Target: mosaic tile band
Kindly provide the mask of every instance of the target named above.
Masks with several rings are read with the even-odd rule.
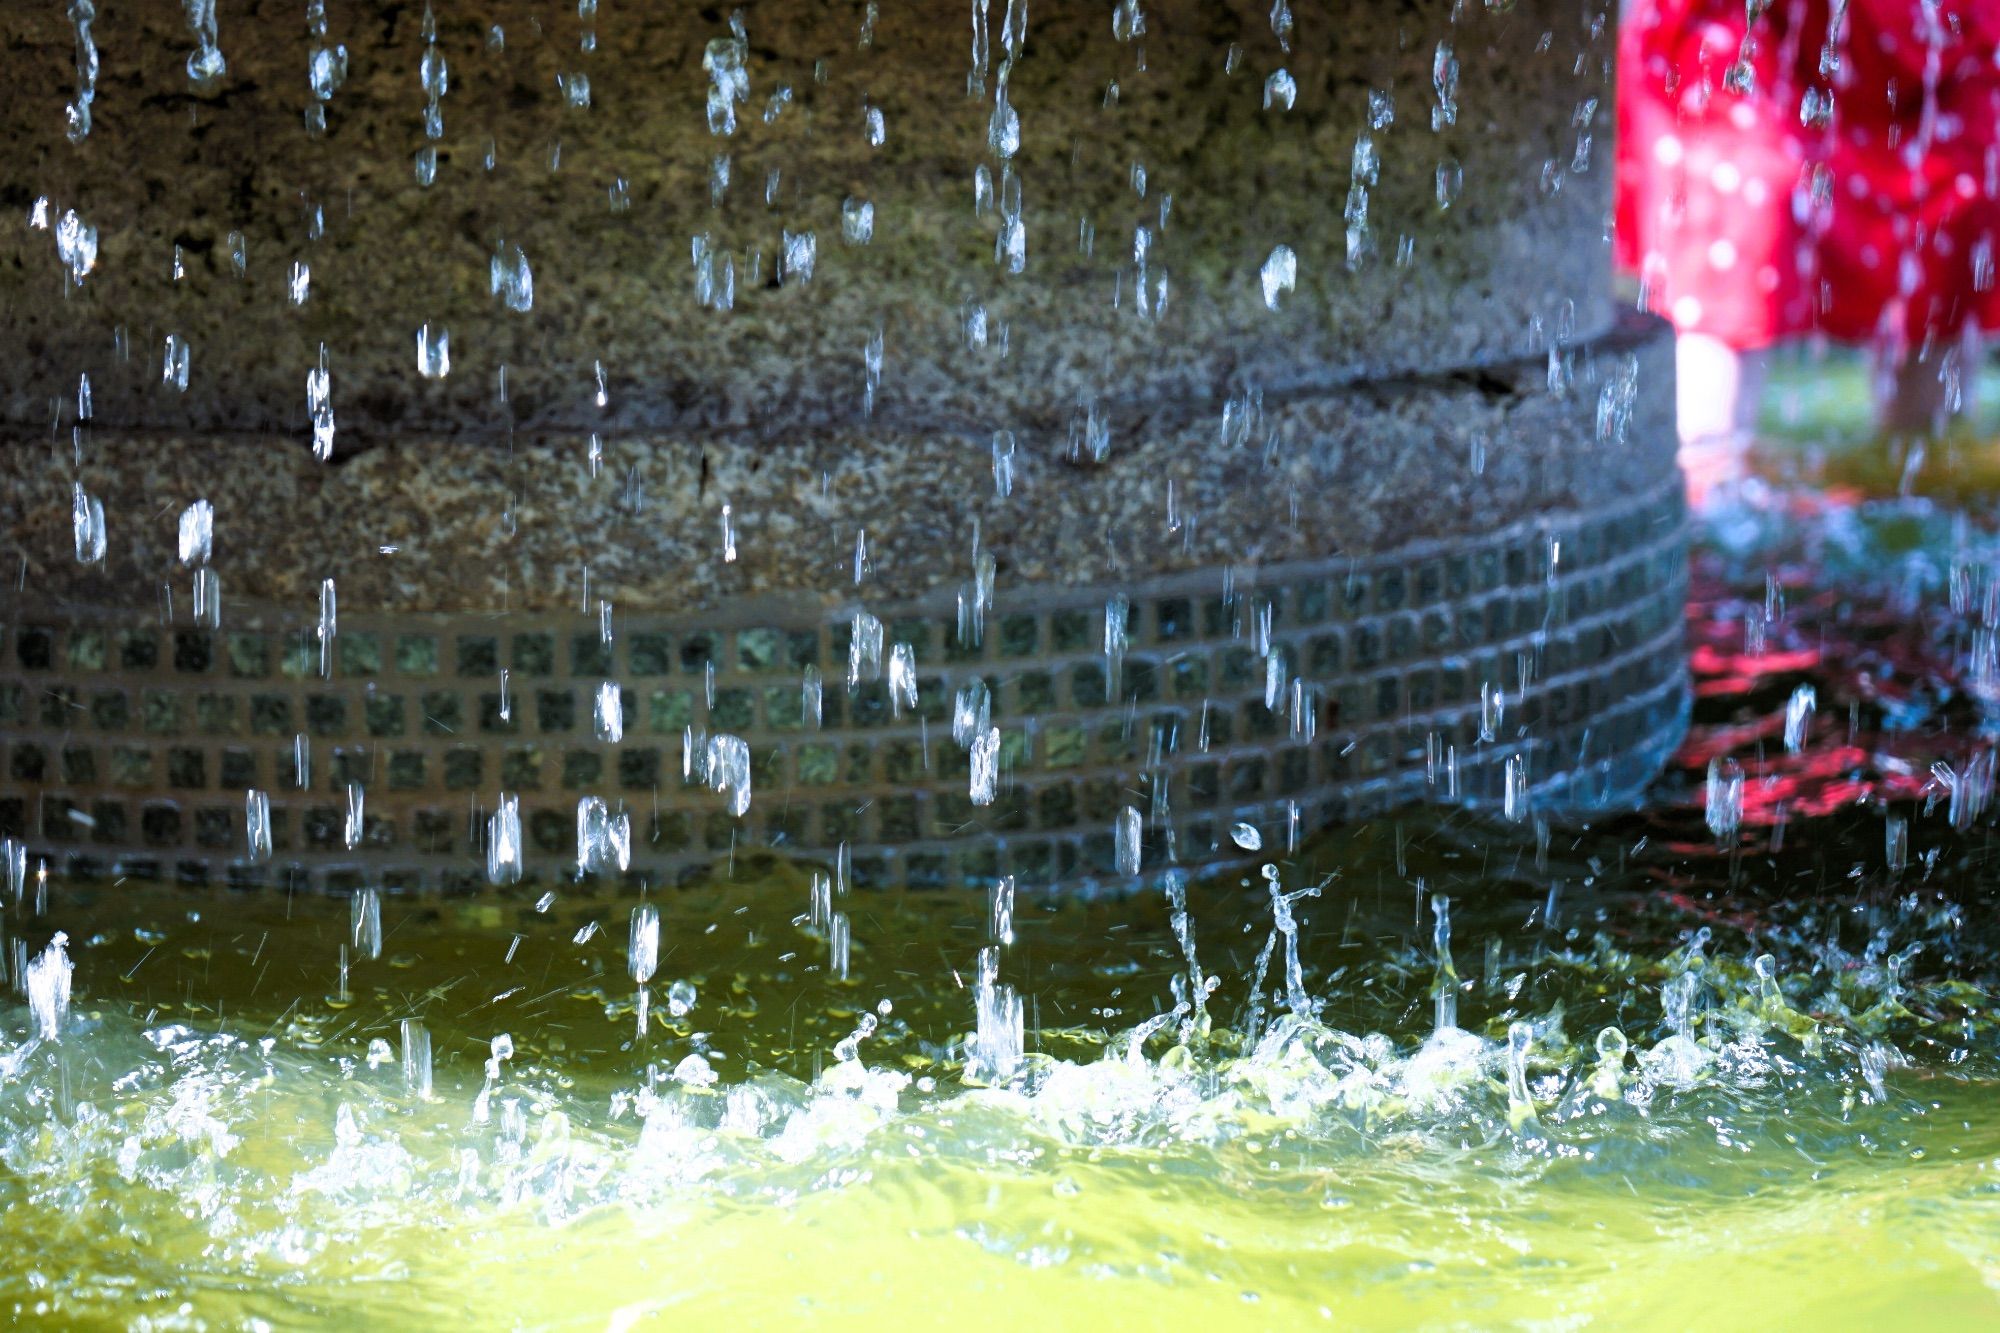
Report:
[[[218,630],[122,611],[0,602],[0,828],[59,871],[233,885],[462,891],[484,888],[486,819],[503,791],[520,797],[526,883],[574,877],[578,799],[595,794],[632,815],[631,878],[673,883],[760,849],[824,859],[846,844],[856,883],[948,887],[1014,873],[1026,887],[1103,888],[1123,882],[1113,825],[1128,806],[1144,817],[1141,875],[1230,858],[1232,824],[1257,826],[1267,850],[1324,825],[1425,798],[1500,805],[1590,808],[1627,800],[1656,772],[1686,723],[1685,512],[1677,476],[1654,492],[1595,514],[1557,513],[1482,539],[1420,544],[1369,557],[1182,575],[1121,588],[1003,589],[975,643],[962,642],[956,605],[882,609],[884,660],[906,643],[915,660],[915,705],[898,710],[886,678],[847,685],[853,606],[789,625],[707,616],[700,626],[621,617],[607,643],[594,616],[343,616],[325,653],[312,618],[232,605]],[[951,739],[954,696],[978,677],[1001,735],[999,788],[991,805],[972,804],[969,754]],[[687,744],[723,732],[749,742],[754,798],[742,818],[686,770]],[[273,856],[250,860],[245,796],[268,792]],[[606,680],[622,689],[622,741],[595,737],[592,701]],[[1122,662],[1104,653],[1107,599],[1130,604]],[[357,847],[345,846],[349,783],[366,792]],[[824,675],[822,716],[813,726],[801,681],[810,667]]]

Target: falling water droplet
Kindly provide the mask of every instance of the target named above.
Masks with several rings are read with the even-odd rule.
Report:
[[[1263,298],[1267,308],[1274,311],[1278,309],[1280,292],[1295,291],[1297,279],[1297,259],[1294,251],[1287,245],[1278,245],[1273,249],[1260,270],[1260,281]]]
[[[519,313],[532,310],[534,298],[533,274],[527,257],[519,245],[503,241],[497,248],[490,262],[490,291],[509,309]]]
[[[421,376],[429,380],[440,380],[448,375],[451,367],[449,334],[447,330],[427,322],[419,327],[416,336],[417,367]]]

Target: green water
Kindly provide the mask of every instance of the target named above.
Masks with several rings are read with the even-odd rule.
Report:
[[[33,958],[65,932],[74,994],[52,1040],[17,995],[0,1008],[0,1305],[16,1323],[89,1328],[490,1327],[621,1328],[684,1320],[862,1326],[1754,1328],[1989,1324],[2000,1318],[2000,918],[1995,912],[1990,655],[1979,645],[1996,546],[1962,515],[1909,500],[1856,503],[1798,526],[1783,502],[1721,513],[1698,567],[1690,625],[1700,683],[1691,740],[1644,810],[1584,825],[1418,812],[1336,831],[1273,864],[1297,921],[1295,977],[1259,864],[1188,890],[1198,987],[1162,895],[1114,903],[1047,902],[1023,884],[998,977],[1023,997],[1026,1058],[1004,1078],[966,1070],[987,904],[961,895],[846,894],[853,953],[844,979],[808,918],[808,869],[740,858],[734,881],[653,894],[662,935],[643,1036],[626,951],[635,898],[564,885],[544,911],[527,896],[382,902],[382,956],[356,949],[348,902],[61,882],[8,907],[3,928]],[[405,1019],[430,1033],[434,1093],[414,1094],[400,1062]],[[1736,827],[1709,827],[1710,762],[1744,775]],[[1438,895],[1451,898],[1450,970],[1432,943]],[[1818,703],[1788,747],[1783,718],[1803,685]]]
[[[1278,1017],[1252,1051],[1239,1043],[1248,976],[1270,931],[1268,897],[1231,883],[1195,891],[1198,957],[1220,978],[1212,1032],[1165,1030],[1134,1053],[1120,1035],[1166,1008],[1184,961],[1161,904],[1022,903],[1002,969],[1029,994],[1029,1063],[1009,1087],[967,1087],[959,1068],[984,905],[946,896],[849,895],[856,942],[848,981],[827,974],[825,942],[793,922],[807,895],[795,875],[664,895],[662,956],[647,1037],[639,1038],[624,950],[631,900],[569,893],[543,914],[527,902],[385,903],[383,956],[337,977],[347,904],[52,885],[47,914],[71,933],[77,995],[62,1039],[30,1048],[17,1012],[0,1103],[7,1246],[0,1291],[16,1318],[69,1326],[284,1327],[305,1322],[598,1328],[700,1315],[878,1324],[1205,1320],[1225,1324],[1745,1326],[1814,1321],[1986,1320],[2000,1313],[2000,1078],[1980,934],[1935,886],[1775,909],[1739,930],[1750,899],[1697,908],[1641,886],[1663,863],[1640,856],[1588,888],[1589,862],[1413,819],[1329,838],[1315,859],[1343,867],[1319,898],[1302,900],[1301,971],[1319,1018]],[[1487,875],[1486,897],[1456,903],[1457,1042],[1433,1040],[1436,970],[1412,882]],[[412,1097],[392,1053],[410,1016],[433,1034],[435,1097]],[[1690,1044],[1674,1058],[1660,990],[1691,976]],[[1529,1023],[1524,1096],[1507,1088],[1507,1026]],[[890,1010],[847,1062],[834,1048],[886,999]],[[476,1121],[492,1037],[515,1044]],[[1616,1023],[1633,1052],[1607,1068],[1595,1039]],[[1552,920],[1524,891],[1533,882],[1566,883]],[[674,1018],[664,996],[678,979],[695,986],[693,1008]],[[1756,975],[1750,948],[1772,952],[1774,993]],[[1284,1009],[1281,940],[1269,975],[1275,1010]],[[698,1051],[718,1078],[712,1086],[682,1062]]]

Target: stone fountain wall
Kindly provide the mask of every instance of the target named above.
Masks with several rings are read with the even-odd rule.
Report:
[[[577,800],[595,794],[633,816],[633,874],[683,875],[755,848],[852,854],[859,879],[954,884],[1012,872],[1037,885],[1119,882],[1113,821],[1139,810],[1146,872],[1228,856],[1232,824],[1258,826],[1267,845],[1419,797],[1585,809],[1630,796],[1676,740],[1684,713],[1682,509],[1673,456],[1671,357],[1662,325],[1614,313],[1607,290],[1609,20],[1564,3],[1302,6],[1194,4],[1036,6],[1010,60],[1007,6],[994,0],[976,61],[974,7],[776,3],[666,18],[618,5],[328,5],[321,35],[290,5],[223,6],[214,39],[228,71],[196,88],[185,65],[201,44],[178,3],[118,6],[92,28],[101,53],[88,136],[69,139],[77,35],[59,11],[0,14],[13,80],[0,102],[12,138],[0,198],[19,222],[0,227],[1,447],[0,829],[80,868],[235,880],[477,884],[487,815],[503,791],[521,798],[529,879],[575,871]],[[993,801],[975,805],[952,700],[977,677],[1001,736]],[[220,618],[196,617],[175,521],[197,499],[212,504]],[[741,818],[694,773],[706,736],[748,741],[755,797]],[[858,615],[912,654],[914,701],[851,647]],[[705,59],[747,73],[731,133],[712,132]],[[305,386],[325,347],[333,456],[314,457]],[[493,261],[519,247],[534,276],[530,309],[496,299]],[[98,237],[91,271],[74,277],[55,240],[71,209]],[[75,559],[77,488],[107,515],[104,558]],[[271,799],[274,855],[247,855],[245,792]],[[451,373],[418,375],[418,326],[450,330]],[[622,738],[601,739],[591,701],[606,680],[622,688]],[[307,75],[340,48],[347,74],[322,102]],[[190,350],[185,391],[162,373],[168,334]],[[361,784],[368,818],[350,848],[342,806]],[[435,100],[419,75],[428,51],[448,70]],[[325,580],[337,589],[337,630],[320,635]],[[817,720],[804,702],[808,668],[824,680]],[[1281,245],[1297,276],[1266,291]]]

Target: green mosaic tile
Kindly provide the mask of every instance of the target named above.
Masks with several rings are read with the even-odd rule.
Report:
[[[89,748],[71,746],[62,751],[62,774],[64,783],[75,785],[90,785],[95,783],[97,768],[95,752]]]
[[[479,701],[479,731],[488,734],[516,734],[521,730],[524,708],[521,698],[511,691],[505,698],[498,691],[481,694]]]
[[[1123,664],[1120,697],[1120,702],[1151,703],[1159,697],[1159,667],[1149,660],[1128,658]]]
[[[1329,587],[1323,579],[1315,579],[1296,585],[1293,591],[1294,622],[1301,625],[1313,625],[1324,621],[1330,613],[1331,600]]]
[[[424,787],[424,753],[420,751],[390,751],[388,758],[388,790],[393,791],[422,791]]]
[[[578,790],[594,786],[603,779],[603,755],[598,751],[571,750],[564,753],[562,767],[562,785],[569,790]]]
[[[955,693],[943,680],[936,678],[921,678],[917,681],[918,693],[915,715],[931,725],[948,724],[951,718]],[[998,697],[989,684],[989,698]]]
[[[443,785],[449,791],[464,791],[478,787],[481,782],[483,763],[483,753],[477,749],[455,748],[444,752],[442,768]]]
[[[1043,732],[1043,765],[1049,768],[1075,767],[1086,761],[1088,750],[1088,737],[1083,727],[1072,725],[1059,725],[1046,728]]]
[[[850,742],[843,750],[843,781],[854,784],[863,784],[871,781],[873,772],[873,755],[871,747],[866,742]]]
[[[1232,713],[1225,708],[1211,707],[1203,714],[1202,723],[1206,730],[1207,741],[1210,746],[1225,747],[1235,743],[1235,728]]]
[[[656,676],[668,674],[673,664],[671,637],[663,632],[643,631],[629,635],[629,660],[632,674],[642,676]]]
[[[76,671],[95,671],[104,669],[108,656],[106,634],[102,629],[78,628],[70,632],[67,643],[67,659],[69,667]]]
[[[196,727],[203,733],[210,735],[235,735],[240,729],[238,698],[233,695],[206,693],[195,696]]]
[[[292,702],[288,696],[261,694],[251,696],[249,703],[249,721],[252,734],[280,735],[294,733]]]
[[[1442,561],[1429,561],[1418,566],[1414,573],[1413,584],[1413,606],[1426,606],[1438,600],[1443,591],[1444,575]]]
[[[311,630],[286,635],[281,642],[279,674],[287,679],[298,680],[319,676],[322,650]]]
[[[229,673],[238,679],[260,679],[268,676],[270,670],[271,646],[267,636],[246,632],[230,632],[223,637],[224,657]]]
[[[1123,783],[1117,780],[1105,778],[1093,778],[1079,784],[1079,810],[1084,819],[1108,829],[1110,820],[1121,811],[1129,802]]]
[[[24,671],[53,671],[56,666],[56,631],[43,624],[23,624],[14,633],[14,659]]]
[[[663,767],[661,750],[650,748],[622,748],[617,755],[618,783],[624,789],[638,791],[652,790],[660,784]]]
[[[1135,763],[1143,753],[1143,738],[1131,724],[1129,715],[1122,714],[1099,723],[1095,728],[1097,749],[1100,762]]]
[[[177,734],[183,729],[181,695],[170,691],[146,690],[141,695],[143,727],[150,733],[161,735]]]
[[[810,743],[797,747],[797,780],[802,785],[829,785],[837,780],[839,768],[839,752],[837,746],[821,743]]]
[[[1022,672],[1015,682],[1016,700],[1016,711],[1022,715],[1034,716],[1056,708],[1056,691],[1054,677],[1047,671],[1031,670]]]
[[[910,647],[918,661],[922,661],[931,651],[931,625],[927,620],[912,618],[898,618],[888,623],[886,638],[889,643],[903,643]]]
[[[779,731],[800,731],[806,724],[802,689],[797,684],[767,687],[763,692],[765,713],[769,727]]]
[[[913,795],[894,795],[881,798],[876,805],[878,828],[882,838],[893,841],[911,841],[917,839],[919,828],[919,803]]]
[[[970,753],[947,741],[932,745],[932,783],[948,783],[954,785],[964,785],[969,778],[970,768]]]
[[[462,697],[451,691],[428,691],[422,695],[423,729],[426,734],[442,736],[456,735],[466,730]]]
[[[197,846],[210,849],[219,849],[232,846],[235,841],[232,813],[226,809],[204,808],[194,812],[194,840]]]
[[[891,720],[887,685],[884,680],[863,682],[848,694],[848,711],[851,724],[858,727],[871,727],[881,725]]]
[[[124,730],[130,723],[130,704],[128,696],[122,691],[108,690],[94,693],[90,705],[90,715],[95,726],[100,730],[111,731]]]
[[[710,728],[714,730],[738,733],[752,729],[755,725],[754,693],[747,688],[717,689],[709,715]]]
[[[535,746],[508,747],[502,754],[499,780],[502,790],[520,792],[540,790],[541,782],[543,750]]]
[[[372,753],[365,748],[351,747],[335,747],[327,763],[327,789],[344,795],[348,784],[366,784],[373,774]]]
[[[679,734],[692,723],[694,715],[694,701],[691,692],[680,690],[654,690],[647,696],[648,729],[655,734]]]
[[[1073,653],[1102,647],[1100,630],[1097,642],[1093,643],[1092,634],[1097,627],[1095,617],[1089,612],[1071,609],[1054,612],[1050,618],[1050,633],[1053,650],[1060,653]]]
[[[228,748],[220,752],[218,768],[218,786],[225,789],[239,788],[247,790],[258,786],[256,753],[243,749]]]
[[[112,784],[127,787],[143,787],[152,784],[152,751],[142,747],[128,746],[114,746],[110,752],[109,776]]]
[[[205,756],[201,750],[185,747],[168,748],[166,755],[166,776],[168,785],[175,788],[194,789],[205,787],[207,781]]]
[[[500,665],[498,638],[493,635],[459,635],[455,644],[455,672],[460,677],[496,677]]]
[[[101,844],[112,845],[124,842],[129,837],[129,809],[125,802],[101,798],[93,803],[91,813],[96,826],[93,832],[93,839]]]
[[[914,781],[924,772],[924,753],[921,746],[910,740],[901,740],[888,743],[881,747],[883,780],[893,783],[906,784]]]
[[[538,690],[535,697],[537,724],[539,730],[544,734],[566,732],[574,729],[576,722],[576,700],[573,692],[566,690]]]
[[[347,723],[347,705],[344,696],[332,694],[316,694],[307,696],[305,703],[305,718],[307,731],[316,736],[329,737],[338,735],[345,730]]]
[[[1036,652],[1040,641],[1040,628],[1038,620],[1033,614],[1017,613],[1000,617],[998,628],[998,648],[1001,655],[1009,658],[1033,656]]]
[[[594,633],[572,635],[570,650],[572,675],[578,676],[593,676],[608,677],[614,672],[612,645],[606,643],[600,634]]]
[[[1101,663],[1085,663],[1072,668],[1070,672],[1070,690],[1072,703],[1078,708],[1091,708],[1103,706],[1107,702],[1105,669]]]
[[[366,676],[378,674],[382,667],[381,641],[378,635],[365,632],[345,632],[338,635],[336,643],[339,674],[351,676]]]
[[[654,819],[652,824],[654,845],[667,852],[677,852],[685,850],[691,845],[692,831],[691,820],[685,811],[663,811]]]
[[[1230,799],[1238,801],[1254,800],[1263,794],[1267,775],[1267,762],[1262,756],[1249,756],[1233,760],[1226,766],[1225,779]]]
[[[711,663],[716,661],[718,648],[715,634],[705,632],[699,632],[686,637],[680,647],[679,657],[682,673],[693,675],[703,675]]]
[[[141,630],[124,630],[118,635],[118,657],[120,669],[146,672],[159,666],[159,639],[153,632]]]
[[[516,633],[511,639],[511,667],[513,674],[525,679],[536,679],[549,676],[554,672],[556,655],[555,636],[548,631]]]
[[[771,628],[754,628],[741,631],[736,636],[739,665],[745,670],[755,672],[775,671],[789,667],[786,638],[783,631]]]
[[[63,685],[43,689],[38,695],[42,725],[54,730],[68,730],[79,722],[83,709],[72,686]]]
[[[402,695],[368,695],[364,700],[365,727],[370,736],[380,738],[401,737],[406,731],[406,701]]]
[[[413,676],[434,676],[439,671],[439,648],[436,636],[416,634],[402,634],[397,637],[395,645],[395,662],[398,673]]]
[[[183,821],[180,809],[169,803],[148,804],[142,811],[141,824],[142,835],[147,843],[154,846],[170,846],[179,844],[182,836]]]

